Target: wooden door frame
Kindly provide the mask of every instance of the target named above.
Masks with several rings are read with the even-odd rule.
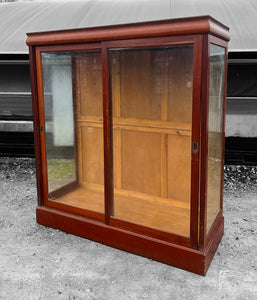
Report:
[[[103,42],[104,54],[103,62],[105,65],[104,69],[106,73],[103,80],[104,98],[105,107],[104,111],[106,115],[104,120],[108,120],[108,130],[106,127],[106,136],[110,141],[105,141],[107,146],[105,149],[106,152],[105,157],[107,157],[113,162],[112,112],[112,106],[111,87],[108,51],[112,49],[140,49],[159,48],[167,46],[193,45],[193,78],[192,101],[192,130],[191,147],[193,142],[197,142],[200,149],[200,110],[202,59],[202,35],[190,35],[186,36],[179,36],[148,38],[135,39],[131,40],[113,41],[107,41]],[[112,189],[112,191],[108,190],[107,206],[106,211],[109,215],[107,216],[108,224],[136,232],[145,234],[151,236],[161,236],[163,240],[178,243],[194,249],[198,249],[199,233],[199,188],[200,180],[199,176],[200,172],[199,159],[200,151],[193,153],[191,148],[191,184],[190,217],[190,234],[189,238],[181,236],[177,234],[163,231],[136,224],[115,218],[110,216],[113,208],[113,176],[108,189]],[[108,166],[107,177],[113,175],[113,163]]]
[[[89,217],[96,220],[103,221],[103,215],[100,213],[88,210],[78,208],[74,206],[60,203],[48,199],[48,186],[47,169],[46,144],[45,129],[44,106],[43,80],[42,69],[41,53],[64,52],[81,51],[83,52],[96,50],[101,51],[101,43],[92,43],[90,44],[82,44],[60,45],[49,45],[36,47],[35,52],[35,57],[37,77],[37,103],[33,102],[38,112],[38,116],[34,122],[34,127],[38,133],[36,140],[36,148],[40,150],[38,152],[41,154],[36,156],[38,166],[41,173],[40,177],[42,182],[39,193],[39,205],[46,206],[77,214],[83,216]],[[76,173],[76,180],[73,182],[68,184],[53,192],[58,197],[63,194],[78,187],[78,166],[77,131],[75,119],[74,102],[76,101],[74,91],[74,80],[72,80],[72,86],[74,125],[74,145],[75,151]],[[41,125],[44,129],[44,133],[40,132]],[[72,64],[72,69],[75,67]]]
[[[110,75],[108,61],[108,50],[115,48],[142,48],[170,46],[190,45],[194,45],[193,56],[193,61],[192,118],[192,141],[200,143],[199,132],[200,100],[199,86],[201,85],[201,59],[202,35],[190,36],[163,37],[145,38],[133,40],[113,41],[109,41],[91,44],[53,45],[41,46],[36,48],[37,82],[39,116],[37,122],[37,126],[43,125],[45,128],[44,113],[41,53],[44,52],[79,51],[100,50],[102,55],[103,104],[104,148],[104,165],[105,193],[105,223],[110,225],[110,216],[112,215],[113,205],[112,201],[113,197],[113,173],[112,116],[112,107],[110,81]],[[156,236],[162,236],[163,239],[172,242],[179,242],[187,246],[197,249],[198,245],[198,215],[199,203],[198,205],[199,193],[198,189],[199,183],[199,153],[193,153],[191,150],[191,182],[190,227],[190,237],[188,238],[156,229],[151,228],[112,218],[111,222],[112,226],[117,226],[128,229],[131,225],[131,229],[145,234]],[[103,215],[90,211],[77,209],[64,204],[58,204],[48,199],[47,175],[46,162],[46,150],[45,133],[40,135],[40,167],[42,174],[42,189],[40,199],[40,203],[47,206],[89,217],[103,221]]]

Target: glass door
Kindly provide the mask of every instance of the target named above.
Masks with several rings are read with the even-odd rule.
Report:
[[[140,45],[132,48],[130,40],[130,47],[106,47],[116,42],[103,42],[102,49],[63,51],[50,47],[40,48],[40,59],[42,74],[42,115],[39,120],[43,126],[41,135],[44,155],[42,160],[45,167],[43,171],[45,183],[44,199],[47,205],[90,217],[89,211],[98,214],[98,219],[114,226],[147,230],[167,233],[172,241],[174,236],[178,236],[188,245],[191,238],[197,243],[198,229],[198,208],[199,164],[198,153],[192,152],[192,141],[199,142],[199,111],[200,95],[193,86],[199,86],[200,74],[200,62],[194,52],[200,53],[199,37],[192,37],[186,41],[176,38],[172,44],[169,39],[163,38],[167,43],[162,46],[157,46],[151,40],[149,46]]]
[[[103,137],[102,98],[102,70],[101,53],[98,49],[89,51],[46,51],[41,52],[41,56],[43,87],[44,127],[45,131],[44,133],[46,157],[46,172],[45,176],[47,183],[47,198],[48,204],[55,205],[57,203],[63,207],[68,206],[103,213],[104,209],[104,170]],[[43,131],[43,125],[41,129]]]
[[[114,187],[113,206],[113,217],[120,220],[187,237],[190,236],[191,175],[192,106],[193,100],[193,70],[194,44],[158,47],[113,49],[109,49],[109,65],[111,77],[112,104],[113,142],[113,183]]]
[[[63,53],[62,54],[52,53],[41,53],[42,61],[43,84],[44,94],[45,130],[47,165],[48,191],[50,200],[53,200],[61,194],[63,189],[76,185],[78,179],[77,177],[76,154],[74,119],[72,85],[72,62],[71,55]]]

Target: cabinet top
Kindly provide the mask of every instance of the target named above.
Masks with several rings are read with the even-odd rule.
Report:
[[[196,17],[175,19],[137,23],[96,27],[90,27],[86,28],[52,31],[43,32],[27,33],[28,37],[26,41],[27,45],[31,46],[65,44],[89,42],[95,42],[116,40],[141,38],[148,37],[178,36],[200,34],[210,34],[229,42],[229,28],[224,25],[213,18],[209,16],[200,16]]]

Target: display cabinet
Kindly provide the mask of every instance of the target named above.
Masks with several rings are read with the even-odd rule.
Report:
[[[35,145],[38,195],[37,222],[111,246],[150,258],[201,274],[205,274],[223,234],[224,224],[222,209],[224,130],[228,28],[208,16],[122,25],[28,34],[27,43],[29,47],[34,119]]]

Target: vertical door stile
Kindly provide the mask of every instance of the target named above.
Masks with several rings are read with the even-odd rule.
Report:
[[[78,101],[78,97],[77,90],[78,89],[77,82],[77,72],[78,64],[76,58],[73,57],[72,60],[72,92],[73,110],[73,114],[74,134],[74,140],[75,154],[76,174],[76,185],[79,186],[79,181],[81,177],[79,169],[80,171],[79,165],[81,164],[81,160],[79,156],[80,150],[80,141],[81,135],[80,137],[79,129],[80,129],[77,123],[78,111],[77,106],[80,101]]]
[[[75,124],[76,123],[81,119],[81,91],[80,76],[81,72],[80,67],[80,57],[76,57],[73,61],[74,68],[73,91],[74,114],[74,120],[76,120]],[[77,143],[76,145],[77,149],[76,154],[77,152],[77,162],[78,166],[77,171],[78,181],[81,182],[83,181],[83,170],[81,166],[82,166],[83,159],[82,152],[82,126],[81,126],[77,124],[76,131],[75,137],[76,135],[77,137]]]
[[[191,248],[198,249],[199,227],[199,169],[200,141],[200,109],[201,87],[201,75],[202,63],[201,59],[202,55],[202,37],[196,37],[194,45],[194,52],[193,75],[193,92],[192,99],[193,103],[192,108],[192,136],[191,145],[192,149],[191,154],[191,164],[192,162],[191,171],[191,200],[190,223],[190,244]],[[197,149],[193,149],[193,144],[198,145]]]
[[[203,36],[202,64],[202,85],[201,89],[202,93],[201,98],[201,145],[201,151],[200,155],[201,165],[200,176],[201,178],[200,189],[199,220],[199,249],[201,252],[205,248],[206,240],[206,230],[207,208],[207,180],[208,156],[208,124],[209,96],[209,35],[207,34]]]
[[[104,137],[104,185],[105,207],[105,223],[109,225],[110,219],[110,215],[112,215],[113,205],[113,161],[112,130],[112,108],[111,93],[109,77],[108,56],[107,44],[104,41],[102,44],[102,69],[103,91],[103,115]]]
[[[166,198],[167,198],[168,194],[168,170],[167,166],[168,162],[168,134],[166,133],[161,133],[161,197]],[[163,121],[167,121],[168,117],[168,60],[167,49],[166,51],[163,58],[162,69],[162,78],[161,105],[161,120]]]
[[[116,61],[112,61],[112,73],[111,77],[112,85],[111,84],[112,95],[113,111],[114,125],[113,129],[114,135],[113,141],[114,143],[113,148],[114,146],[114,162],[113,160],[115,173],[114,180],[114,187],[118,190],[122,190],[122,185],[121,164],[122,164],[121,160],[122,142],[121,143],[122,135],[122,131],[119,126],[115,126],[115,122],[119,121],[121,117],[121,89],[120,85],[121,83],[120,58],[120,54],[116,53],[113,58]]]
[[[32,100],[33,120],[34,133],[35,153],[36,166],[37,178],[37,184],[38,204],[39,206],[43,206],[43,196],[42,173],[42,165],[41,156],[40,141],[40,137],[38,133],[40,132],[39,111],[39,106],[37,92],[37,83],[38,79],[36,75],[37,73],[36,52],[35,47],[29,46],[30,72]]]
[[[229,68],[225,67],[225,71],[224,80],[225,80],[224,85],[224,92],[223,107],[222,134],[222,154],[223,152],[222,159],[222,169],[221,167],[222,173],[224,169],[224,165],[225,141],[225,135],[226,117],[226,103],[227,87],[227,83],[228,69]],[[221,184],[221,197],[220,208],[222,212],[223,210],[223,191],[224,181],[224,177],[222,174],[221,179],[222,177]],[[226,45],[225,60],[225,66],[229,65],[228,64],[228,48]]]
[[[37,74],[38,102],[39,116],[38,120],[39,124],[39,131],[40,139],[39,137],[40,143],[41,164],[42,170],[43,194],[43,199],[42,204],[43,206],[48,199],[48,184],[47,167],[46,146],[45,128],[44,107],[43,86],[43,75],[42,70],[41,53],[40,48],[36,48],[36,66]],[[43,128],[43,130],[40,129]]]

